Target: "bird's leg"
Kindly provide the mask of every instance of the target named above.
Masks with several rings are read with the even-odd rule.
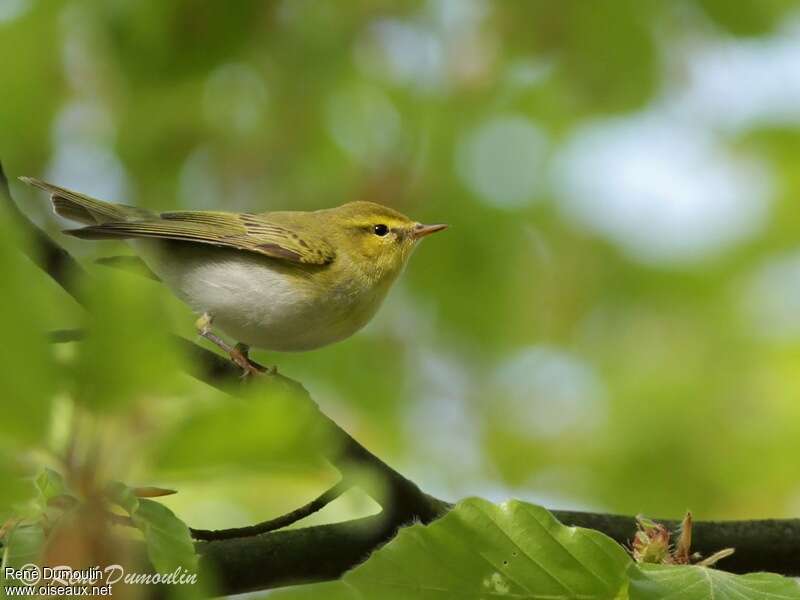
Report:
[[[229,354],[233,351],[233,347],[231,346],[221,338],[213,333],[210,329],[213,319],[208,313],[204,313],[195,323],[195,326],[198,331],[199,335],[207,339]]]
[[[209,313],[205,313],[196,321],[195,325],[200,335],[214,344],[227,353],[232,361],[243,370],[243,376],[248,376],[262,373],[264,369],[250,361],[248,355],[249,347],[243,344],[239,344],[232,346],[210,330],[213,318]]]

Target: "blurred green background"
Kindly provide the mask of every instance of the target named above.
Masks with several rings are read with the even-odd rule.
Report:
[[[494,500],[518,497],[550,506],[676,517],[689,507],[697,518],[775,517],[800,515],[800,106],[800,14],[789,0],[397,1],[322,1],[0,0],[0,156],[10,176],[35,175],[98,197],[155,208],[316,209],[360,198],[386,203],[422,221],[449,222],[452,229],[423,243],[375,321],[355,337],[326,349],[298,355],[259,354],[255,357],[304,383],[321,408],[365,445],[431,493],[451,500],[474,494]],[[25,212],[62,242],[95,276],[85,291],[96,310],[91,322],[71,299],[13,248],[13,229],[3,228],[0,372],[3,408],[0,470],[54,462],[68,444],[76,408],[95,415],[80,427],[85,445],[102,450],[101,468],[115,479],[180,489],[167,503],[193,527],[248,525],[305,502],[337,478],[331,468],[295,454],[304,441],[302,418],[290,405],[236,402],[183,375],[165,334],[173,329],[192,337],[191,313],[155,283],[93,265],[93,259],[131,251],[123,244],[81,242],[58,234],[67,224],[50,213],[44,195],[13,181],[12,191]],[[314,518],[325,522],[375,510],[368,499],[351,492]],[[92,333],[87,343],[47,346],[41,333],[79,325]]]

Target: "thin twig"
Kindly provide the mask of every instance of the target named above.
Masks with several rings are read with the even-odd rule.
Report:
[[[338,483],[310,502],[282,516],[246,527],[224,529],[220,530],[205,530],[190,528],[190,533],[194,539],[206,541],[222,540],[252,536],[258,535],[284,528],[301,520],[320,510],[349,490],[352,486],[343,478]]]

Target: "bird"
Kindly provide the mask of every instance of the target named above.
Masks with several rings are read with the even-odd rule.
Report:
[[[352,201],[333,208],[310,211],[274,211],[258,213],[189,210],[156,212],[132,206],[99,200],[32,177],[19,177],[24,182],[48,192],[55,214],[84,225],[63,232],[84,240],[129,240],[144,263],[172,292],[200,316],[195,323],[199,334],[222,349],[247,377],[265,372],[263,368],[248,357],[251,347],[280,352],[309,351],[349,338],[373,318],[394,282],[398,279],[419,241],[433,233],[447,229],[447,224],[422,224],[389,207],[369,201]],[[217,329],[237,342],[232,345],[216,333]]]

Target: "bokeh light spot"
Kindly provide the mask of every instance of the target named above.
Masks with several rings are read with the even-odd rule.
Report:
[[[7,22],[10,22],[20,17],[30,9],[32,4],[31,0],[3,0],[0,4],[0,24]]]
[[[513,420],[513,427],[526,435],[533,435],[543,438],[556,437],[568,431],[596,427],[602,423],[605,412],[605,393],[601,382],[591,366],[580,358],[562,349],[546,346],[533,346],[517,354],[499,367],[494,374],[493,383],[498,392],[496,396],[499,408]]]
[[[115,133],[113,121],[108,111],[100,104],[76,101],[67,104],[59,113],[52,127],[52,133],[54,152],[46,172],[46,179],[64,187],[71,188],[97,198],[119,202],[127,202],[129,193],[129,181],[123,164],[113,148]]]
[[[379,163],[398,148],[402,132],[401,117],[389,98],[376,88],[365,85],[354,85],[334,93],[328,100],[326,108],[326,122],[329,133],[338,146],[354,159],[363,163]]]
[[[260,74],[250,66],[242,64],[229,64],[218,68],[209,76],[205,86],[203,100],[204,113],[208,121],[221,129],[233,131],[240,134],[245,134],[256,130],[262,122],[268,101],[266,86]]]
[[[209,148],[204,146],[196,149],[187,157],[181,168],[179,178],[179,194],[184,207],[194,209],[204,209],[213,210],[219,204],[219,198],[223,197],[222,187],[217,166]]]
[[[364,37],[355,48],[355,60],[360,69],[367,75],[402,85],[408,85],[423,90],[438,88],[443,83],[445,66],[442,40],[431,30],[422,26],[397,19],[381,19],[372,24]]]
[[[755,334],[761,337],[784,341],[800,339],[800,249],[773,257],[756,269],[746,284],[742,307],[746,318]],[[737,297],[740,290],[736,289]]]
[[[635,260],[653,264],[678,264],[691,262],[719,253],[759,232],[768,218],[771,174],[759,163],[730,155],[711,134],[657,115],[644,114],[636,117],[597,122],[580,128],[567,143],[555,162],[554,179],[560,210],[570,220],[605,237],[619,246]]]
[[[692,52],[681,77],[682,85],[665,99],[665,105],[690,117],[701,126],[716,126],[734,132],[745,130],[760,125],[800,124],[800,18],[795,17],[786,22],[775,35],[749,39],[728,38],[702,45]]]
[[[463,137],[456,150],[456,170],[463,183],[477,196],[486,202],[504,207],[517,207],[534,200],[543,178],[543,169],[548,145],[545,136],[531,120],[521,116],[502,116],[489,119]]]

